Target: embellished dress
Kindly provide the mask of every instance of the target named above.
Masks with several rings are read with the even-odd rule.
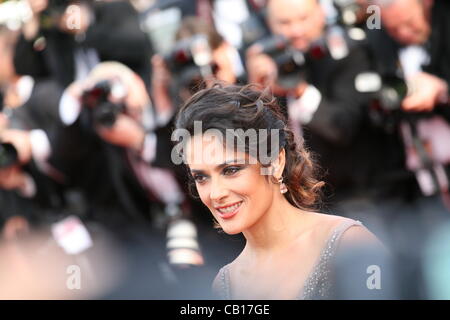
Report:
[[[327,299],[331,298],[333,283],[331,274],[333,261],[338,247],[339,241],[344,232],[351,227],[356,225],[361,227],[362,223],[360,221],[350,220],[346,220],[337,227],[333,232],[331,236],[327,241],[314,267],[308,277],[303,288],[297,297],[300,300],[323,299]],[[220,269],[217,277],[213,284],[213,291],[220,298],[228,300],[232,299],[230,283],[229,266],[227,265]]]

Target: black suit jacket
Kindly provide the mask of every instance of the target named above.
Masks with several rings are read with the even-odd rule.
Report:
[[[64,192],[64,186],[49,176],[39,168],[38,164],[33,159],[23,166],[23,170],[30,175],[34,182],[36,187],[36,194],[30,198],[25,198],[13,191],[9,191],[3,190],[1,198],[2,216],[6,217],[14,215],[22,215],[28,218],[32,222],[37,223],[58,214],[65,205]],[[11,128],[25,130],[41,129],[46,130],[54,125],[58,118],[58,104],[62,93],[62,89],[57,82],[46,79],[37,79],[35,82],[29,98],[24,105],[11,110],[11,114],[9,120]]]
[[[397,135],[388,133],[378,127],[374,126],[369,116],[369,103],[371,98],[369,94],[358,92],[355,86],[355,78],[361,73],[373,70],[373,66],[365,46],[361,43],[348,39],[349,55],[340,60],[334,60],[328,52],[316,58],[309,55],[306,69],[307,81],[320,91],[322,98],[317,110],[309,123],[303,126],[306,146],[312,151],[320,166],[325,180],[328,184],[329,192],[335,194],[337,198],[364,192],[385,192],[389,194],[392,189],[398,189],[392,184],[386,183],[399,173],[403,175],[403,149]]]
[[[429,44],[430,64],[424,68],[426,71],[436,75],[445,80],[450,84],[450,23],[449,19],[450,11],[450,2],[443,0],[435,0],[435,2],[432,11],[432,31],[429,40]]]
[[[12,110],[12,114],[10,120],[12,128],[27,130],[37,129],[40,128],[44,129],[52,127],[55,123],[59,122],[59,102],[63,92],[63,88],[57,81],[50,79],[34,79],[34,84],[29,99],[21,106]]]

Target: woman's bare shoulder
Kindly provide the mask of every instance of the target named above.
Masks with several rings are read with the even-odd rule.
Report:
[[[328,234],[338,227],[346,222],[350,223],[355,220],[353,220],[345,217],[329,214],[317,212],[307,212],[307,215],[310,221],[311,228],[315,231],[316,234],[322,233],[324,234]]]
[[[348,218],[340,216],[322,213],[310,212],[309,214],[312,224],[313,234],[317,237],[324,239],[329,237],[342,226],[347,226],[343,231],[340,242],[344,245],[355,243],[382,244],[373,233],[367,229],[362,222]]]
[[[321,213],[316,213],[315,218],[317,222],[322,228],[326,233],[331,234],[341,226],[348,226],[342,230],[342,234],[340,238],[340,246],[343,247],[352,245],[356,244],[371,245],[379,246],[383,247],[383,245],[379,239],[360,221],[340,216],[333,215]]]
[[[336,254],[344,252],[352,252],[356,249],[360,250],[360,249],[364,248],[364,252],[374,252],[384,255],[382,256],[389,255],[389,250],[362,222],[345,217],[319,213],[317,213],[313,216],[315,220],[314,236],[312,239],[322,244],[327,243],[332,239],[333,235],[337,235],[338,239],[335,243],[335,248]]]

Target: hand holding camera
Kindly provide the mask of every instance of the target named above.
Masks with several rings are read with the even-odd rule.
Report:
[[[81,96],[82,107],[88,111],[90,120],[90,124],[96,131],[101,138],[110,143],[118,146],[140,150],[142,147],[145,135],[144,129],[139,122],[140,115],[139,108],[134,108],[127,103],[133,103],[138,101],[128,101],[126,90],[121,83],[105,80],[99,82],[89,89],[84,90]]]
[[[26,177],[21,167],[24,164],[28,163],[31,158],[31,144],[29,134],[27,131],[8,129],[1,131],[0,142],[0,188],[7,190],[23,189],[26,183]]]
[[[448,86],[446,82],[435,76],[421,71],[408,80],[411,94],[403,100],[402,105],[403,110],[411,112],[424,112],[433,110],[434,106],[441,103],[443,104],[448,101]]]
[[[121,147],[135,149],[133,150],[140,151],[144,143],[145,133],[142,127],[134,120],[130,116],[123,114],[119,114],[116,119],[115,123],[111,127],[105,126],[100,126],[96,129],[101,138],[110,143]]]
[[[277,67],[274,61],[266,54],[262,54],[262,48],[257,44],[248,49],[247,54],[247,65],[249,80],[250,83],[257,83],[266,86],[270,86],[274,85],[278,76]]]
[[[15,129],[6,129],[1,132],[0,140],[2,148],[0,152],[2,159],[6,161],[5,163],[9,163],[12,164],[12,162],[16,163],[25,164],[30,161],[32,156],[31,147],[30,135],[28,131],[21,130]],[[0,164],[0,168],[4,166]],[[8,159],[8,161],[5,160]]]
[[[281,96],[293,95],[300,98],[307,85],[304,74],[305,60],[304,54],[296,49],[292,48],[288,40],[281,36],[270,36],[259,41],[247,50],[247,66],[250,82],[258,83],[264,86],[270,86],[275,94]]]

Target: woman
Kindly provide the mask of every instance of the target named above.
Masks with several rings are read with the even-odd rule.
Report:
[[[212,287],[221,297],[231,299],[289,299],[328,298],[331,291],[331,261],[337,249],[355,243],[379,244],[378,240],[360,222],[342,217],[318,213],[313,210],[323,183],[315,179],[315,167],[303,145],[295,139],[274,99],[249,86],[242,87],[217,85],[211,88],[199,91],[180,110],[176,124],[177,129],[183,132],[183,143],[178,145],[192,177],[201,200],[210,210],[214,218],[226,234],[237,234],[242,232],[246,240],[245,248],[235,260],[220,270]],[[257,140],[251,138],[251,134],[243,135],[243,131],[256,133]],[[259,152],[265,149],[266,154]]]

